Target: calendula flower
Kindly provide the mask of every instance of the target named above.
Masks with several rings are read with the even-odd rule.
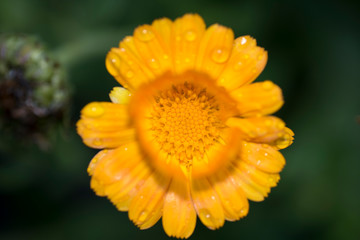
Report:
[[[120,211],[128,211],[129,217],[140,229],[151,228],[161,217],[165,232],[170,236],[187,239],[194,231],[197,216],[204,225],[211,229],[216,229],[222,226],[225,220],[234,221],[247,215],[249,207],[248,200],[262,201],[279,180],[279,173],[286,162],[278,150],[290,146],[293,134],[279,118],[267,115],[275,112],[283,105],[281,89],[270,81],[252,83],[262,71],[267,61],[267,52],[258,46],[253,38],[245,36],[234,39],[233,31],[226,27],[215,24],[206,29],[203,19],[197,14],[187,14],[173,22],[165,18],[156,20],[150,25],[143,25],[136,28],[133,35],[122,40],[117,48],[112,48],[106,57],[106,68],[123,87],[115,87],[110,94],[111,102],[93,102],[84,107],[77,125],[79,133],[85,144],[93,148],[103,149],[91,161],[88,171],[91,176],[91,186],[98,196],[107,196]]]

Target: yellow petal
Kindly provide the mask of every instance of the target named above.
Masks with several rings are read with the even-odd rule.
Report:
[[[279,149],[285,148],[291,144],[293,139],[293,132],[289,132],[288,128],[285,127],[285,123],[280,119],[276,117],[272,116],[267,116],[263,117],[237,118],[229,118],[226,123],[227,126],[236,128],[241,130],[245,140],[258,143],[265,143],[277,146],[279,145]]]
[[[171,46],[174,52],[174,60],[175,73],[182,73],[188,70],[192,70],[194,69],[200,43],[206,28],[205,24],[203,20],[199,15],[195,14],[187,14],[182,17],[175,20],[174,25],[173,34],[173,38],[171,41]]]
[[[248,176],[246,172],[243,171],[235,166],[234,167],[233,165],[231,178],[235,185],[236,184],[244,192],[247,198],[253,201],[263,201],[270,191],[270,187],[260,185]]]
[[[153,21],[151,26],[154,32],[157,37],[159,42],[164,49],[164,51],[170,53],[168,54],[172,54],[170,43],[171,43],[171,40],[173,28],[173,23],[170,19],[166,18],[161,18],[163,19],[158,19]],[[167,56],[170,58],[173,56]],[[166,60],[166,58],[164,55],[163,58],[164,56]]]
[[[103,184],[95,178],[91,178],[90,185],[90,186],[96,194],[96,195],[101,196],[106,196],[105,192],[105,188]]]
[[[147,67],[147,68],[151,70],[156,77],[172,69],[172,65],[171,58],[169,58],[170,54],[170,49],[167,48],[163,41],[159,41],[160,34],[156,33],[151,25],[143,25],[136,28],[134,32],[134,43],[138,53],[141,58],[143,62]],[[166,23],[164,27],[169,27]]]
[[[202,72],[206,73],[214,79],[217,79],[225,67],[230,56],[233,47],[234,35],[232,30],[217,24],[214,24],[207,29],[201,41],[196,62],[195,69]]]
[[[92,173],[91,186],[96,193],[101,196],[107,196],[120,211],[127,211],[129,207],[130,202],[149,176],[151,172],[151,170],[147,163],[143,158],[136,143],[132,143],[130,144],[126,144],[114,150],[103,150],[94,157],[89,167]]]
[[[267,52],[263,48],[256,46],[256,40],[248,36],[243,36],[238,38],[234,42],[234,46],[229,60],[224,70],[218,78],[218,84],[225,87],[226,89],[231,90],[237,89],[239,87],[254,81],[263,70],[266,64],[267,60]]]
[[[132,95],[127,89],[120,87],[114,87],[110,93],[109,96],[111,100],[113,103],[122,104],[128,104],[130,100],[131,95]]]
[[[230,221],[234,221],[239,219],[247,215],[249,207],[248,201],[246,197],[241,189],[236,187],[232,181],[229,170],[223,170],[218,173],[210,177],[209,178],[210,182],[213,186],[222,204],[224,210],[225,218]]]
[[[171,183],[168,191],[165,198],[164,208],[162,221],[164,229],[168,236],[179,238],[186,238],[190,237],[193,232],[195,228],[196,222],[196,213],[190,197],[190,191],[188,182],[176,179],[173,179]]]
[[[240,157],[241,161],[244,161],[254,166],[263,171],[270,173],[279,173],[283,168],[285,164],[285,160],[281,153],[277,150],[270,146],[266,144],[260,144],[247,142],[243,142],[241,150]]]
[[[103,160],[102,159],[106,156],[107,156],[109,150],[105,149],[106,150],[103,150],[97,153],[92,159],[89,164],[87,171],[90,177],[91,176],[92,176],[95,169],[99,162]]]
[[[201,179],[197,179],[192,181],[191,190],[191,194],[194,206],[199,217],[202,223],[210,229],[216,229],[224,225],[225,218],[223,208],[220,200],[216,193],[207,179],[203,178]]]
[[[271,145],[278,149],[283,149],[291,145],[294,139],[293,136],[294,136],[294,132],[290,129],[286,127],[285,126],[284,132],[280,133],[279,136],[279,138]]]
[[[168,188],[170,181],[170,179],[154,172],[146,181],[135,197],[133,199],[130,204],[129,211],[129,217],[140,229],[144,229],[149,228],[155,224],[160,218],[162,214],[164,200],[164,196]]]
[[[112,48],[107,55],[106,60],[106,67],[108,71],[121,85],[127,89],[132,92],[142,85],[142,84],[147,83],[150,79],[154,78],[153,72],[149,69],[140,56],[135,46],[133,37],[127,37],[119,43],[119,48]]]
[[[82,138],[85,144],[93,148],[112,148],[120,146],[122,144],[127,143],[135,139],[135,130],[129,127],[129,116],[127,110],[127,105],[116,104],[107,102],[92,102],[84,107],[81,113],[81,119],[77,123],[77,129],[78,133]]]
[[[270,81],[265,81],[251,84],[240,88],[230,93],[233,98],[238,102],[237,105],[238,111],[239,109],[240,116],[245,117],[259,116],[266,115],[270,114],[276,111],[283,105],[283,101],[282,92],[280,88],[276,85]]]
[[[122,146],[112,150],[108,150],[107,154],[101,158],[101,159],[98,163],[93,171],[93,175],[92,176],[102,182],[102,184],[107,185],[119,181],[123,178],[124,174],[128,174],[139,162],[143,161],[136,142],[131,143],[122,145]]]
[[[130,203],[144,183],[146,182],[152,172],[146,162],[143,159],[136,164],[131,166],[133,168],[125,168],[122,175],[120,180],[106,187],[104,191],[113,204],[121,211],[128,211]]]
[[[254,181],[259,184],[263,186],[270,187],[275,187],[280,179],[280,175],[277,173],[269,173],[262,171],[251,164],[248,163],[244,161],[238,161],[236,164],[237,168],[239,168],[243,173],[247,175]]]

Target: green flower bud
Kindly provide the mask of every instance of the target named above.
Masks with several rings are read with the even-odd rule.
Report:
[[[0,130],[12,138],[20,137],[26,140],[42,139],[38,142],[41,148],[49,142],[46,139],[49,131],[58,125],[62,125],[67,115],[70,96],[70,91],[65,72],[58,62],[51,58],[46,51],[43,44],[35,37],[18,35],[0,35]]]

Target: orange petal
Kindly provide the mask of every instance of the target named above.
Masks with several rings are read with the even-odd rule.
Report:
[[[172,50],[170,45],[171,41],[173,27],[173,23],[170,19],[166,18],[161,18],[163,19],[158,19],[153,21],[151,25],[154,32],[158,39],[159,43],[164,49],[164,51],[170,53],[168,54],[172,54]],[[167,56],[171,58],[173,56]]]
[[[242,190],[234,185],[230,176],[230,172],[224,169],[218,173],[209,178],[210,182],[213,186],[222,204],[224,210],[225,218],[230,221],[234,221],[239,219],[247,215],[249,207],[248,201],[244,194]]]
[[[214,79],[217,79],[225,67],[230,56],[233,47],[234,35],[232,30],[223,26],[216,24],[214,24],[207,29],[201,41],[199,48],[198,55],[196,61],[195,69],[202,72],[206,73]]]
[[[160,37],[154,30],[152,26],[148,25],[143,25],[136,28],[134,32],[134,43],[138,53],[141,58],[143,62],[147,67],[147,68],[151,70],[156,77],[172,69],[172,64],[170,56],[170,51],[163,42],[164,41],[159,41],[158,37]],[[170,26],[166,23],[165,26],[167,28]]]
[[[135,139],[135,130],[129,127],[129,118],[127,110],[127,105],[116,104],[107,102],[92,102],[85,106],[81,112],[81,119],[77,123],[77,130],[86,145],[93,148],[112,148],[120,146],[120,145],[131,141]]]
[[[247,198],[253,201],[263,201],[270,191],[270,188],[266,186],[263,186],[259,184],[249,177],[246,172],[244,172],[240,169],[235,166],[232,166],[231,171],[232,173],[230,178],[233,182],[239,188],[243,191]]]
[[[196,222],[196,213],[190,197],[190,191],[189,187],[188,182],[176,179],[173,179],[171,183],[168,191],[166,195],[165,200],[162,220],[164,229],[168,236],[172,237],[181,238],[186,238],[190,237],[193,232],[195,228]]]
[[[279,173],[283,168],[285,164],[285,160],[281,153],[277,150],[267,144],[260,144],[247,142],[243,142],[240,155],[240,160],[251,164],[261,170],[270,173]]]
[[[270,187],[275,187],[280,179],[280,175],[277,173],[267,173],[244,161],[238,161],[236,164],[237,168],[241,170],[244,174],[248,175],[252,180],[259,184],[263,186]]]
[[[181,73],[187,70],[193,70],[195,66],[196,59],[201,40],[205,31],[206,26],[203,20],[199,15],[195,14],[187,14],[182,17],[175,20],[174,25],[173,34],[173,38],[171,41],[172,45],[171,46],[174,52],[174,65],[176,73]]]
[[[220,200],[216,193],[210,184],[207,179],[203,178],[201,179],[197,179],[192,181],[191,190],[191,194],[194,206],[200,219],[202,223],[210,229],[216,229],[224,225],[225,218],[223,208]]]
[[[267,115],[273,113],[279,109],[283,104],[282,90],[276,85],[270,81],[265,81],[251,84],[240,88],[230,93],[233,98],[238,102],[237,107],[242,117],[247,117]]]
[[[168,188],[170,181],[170,179],[154,172],[146,181],[135,197],[133,199],[130,204],[129,211],[129,217],[140,229],[144,229],[149,228],[155,224],[160,218],[162,214],[164,199],[165,194]]]
[[[130,144],[127,144],[114,150],[104,150],[99,152],[91,161],[88,168],[88,173],[92,176],[91,183],[91,188],[95,191],[98,196],[104,196],[109,195],[108,190],[109,185],[124,180],[134,168],[140,164],[140,155],[137,146],[134,142]],[[122,155],[127,155],[123,158]]]
[[[92,159],[89,164],[88,169],[87,167],[87,171],[90,177],[91,176],[92,176],[96,167],[100,161],[102,161],[104,157],[106,157],[108,154],[109,150],[105,149],[97,153]],[[110,151],[112,151],[111,149]]]
[[[124,169],[123,174],[120,180],[110,185],[105,188],[105,192],[108,197],[117,208],[121,211],[128,211],[130,203],[135,196],[138,192],[141,187],[149,177],[151,173],[150,169],[146,162],[143,160],[134,165],[130,168]]]
[[[225,87],[226,89],[231,90],[237,89],[239,87],[254,81],[263,70],[266,64],[267,60],[267,52],[263,48],[256,46],[256,40],[249,36],[243,36],[238,38],[234,42],[234,46],[229,60],[224,70],[218,78],[218,84]]]
[[[265,117],[237,118],[230,118],[226,121],[227,126],[236,128],[240,129],[245,138],[244,140],[259,143],[265,143],[273,145],[279,145],[282,149],[288,146],[292,143],[293,137],[293,133],[288,131],[288,128],[285,127],[285,123],[280,119],[276,117],[272,116],[267,116]]]
[[[144,161],[142,158],[139,148],[136,142],[131,143],[122,145],[122,146],[112,150],[108,150],[108,152],[98,162],[96,166],[93,171],[93,175],[92,176],[100,181],[105,185],[111,184],[122,180],[124,174],[127,174],[135,168],[135,166]]]
[[[154,73],[148,67],[140,55],[138,50],[134,42],[134,37],[125,37],[119,44],[119,48],[112,48],[108,54],[106,58],[106,67],[109,73],[124,87],[128,89],[132,92],[142,85],[155,77]],[[146,35],[148,33],[153,35],[153,33],[144,31],[142,35]]]

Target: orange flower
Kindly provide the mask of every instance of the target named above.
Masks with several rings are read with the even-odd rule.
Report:
[[[91,186],[98,196],[107,196],[120,211],[129,211],[129,217],[140,229],[151,228],[161,217],[165,232],[170,236],[187,239],[194,231],[197,216],[204,225],[211,229],[216,229],[222,226],[225,220],[234,221],[247,215],[249,207],[248,200],[262,201],[279,180],[279,173],[286,162],[278,150],[289,146],[293,139],[293,132],[278,118],[267,115],[275,112],[283,105],[281,89],[270,81],[252,83],[265,67],[267,60],[267,51],[257,46],[253,38],[246,36],[235,39],[231,29],[215,24],[206,29],[203,19],[195,14],[187,14],[173,22],[165,18],[156,20],[150,25],[145,25],[135,28],[134,35],[121,41],[118,48],[112,48],[106,59],[106,68],[123,87],[115,87],[110,94],[111,102],[93,102],[83,108],[81,118],[77,124],[78,132],[88,147],[103,149],[91,161],[88,171],[91,176]]]

